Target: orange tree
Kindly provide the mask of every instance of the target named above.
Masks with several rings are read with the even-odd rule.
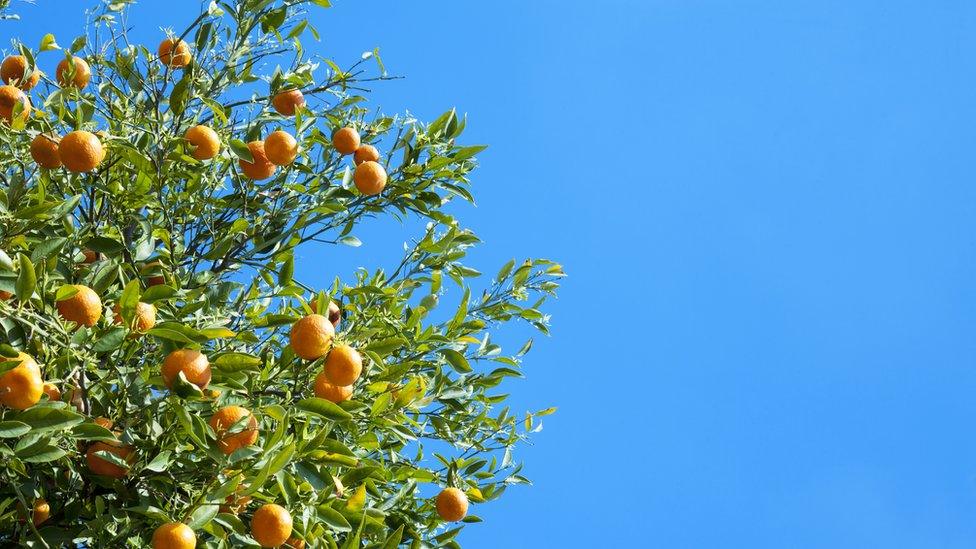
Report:
[[[375,51],[343,69],[333,61],[309,57],[299,39],[317,35],[306,12],[329,5],[326,0],[238,0],[203,2],[197,19],[148,47],[129,41],[126,0],[109,2],[92,12],[85,34],[62,46],[49,34],[36,49],[21,45],[0,66],[0,356],[0,544],[45,547],[457,547],[455,521],[477,522],[470,505],[499,498],[508,485],[525,482],[512,451],[550,410],[525,414],[510,412],[498,384],[519,373],[528,345],[507,354],[491,337],[509,322],[524,321],[546,333],[547,318],[539,307],[556,289],[561,267],[546,260],[509,261],[490,281],[463,261],[478,238],[444,209],[453,200],[471,201],[469,176],[481,147],[458,144],[466,121],[450,111],[431,122],[377,114],[363,106],[364,82],[388,79]],[[296,250],[303,245],[357,245],[356,227],[388,214],[419,228],[395,267],[336,274],[328,287],[311,288],[294,277]]]

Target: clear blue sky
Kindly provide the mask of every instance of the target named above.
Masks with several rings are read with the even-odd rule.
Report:
[[[478,207],[462,209],[461,216],[487,241],[475,264],[490,273],[510,256],[546,255],[563,262],[570,274],[559,301],[552,306],[554,337],[539,341],[526,362],[528,379],[509,384],[517,408],[561,407],[522,455],[535,486],[512,488],[501,502],[475,507],[486,522],[468,528],[461,538],[467,548],[659,547],[664,548],[971,548],[976,537],[976,439],[970,430],[976,418],[976,177],[976,4],[967,1],[833,0],[508,0],[493,2],[336,0],[337,7],[314,16],[324,38],[314,50],[344,61],[379,45],[389,69],[409,79],[379,86],[372,102],[390,112],[407,109],[427,119],[452,106],[469,114],[469,141],[490,144],[475,179]],[[322,284],[329,272],[388,265],[409,232],[391,222],[359,232],[363,248],[311,251],[297,274]],[[1,23],[0,37],[19,35],[33,45],[48,29],[68,44],[84,1],[38,0],[38,8],[20,8],[25,21]],[[159,25],[184,25],[193,17],[194,0],[145,1],[132,13],[148,43],[156,44]]]

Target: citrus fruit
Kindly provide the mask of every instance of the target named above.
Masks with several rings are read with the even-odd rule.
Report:
[[[453,522],[459,521],[466,516],[469,504],[467,496],[460,489],[449,487],[440,492],[436,498],[435,505],[438,514],[443,520]]]
[[[156,307],[150,303],[139,302],[136,307],[135,312],[135,322],[134,331],[138,333],[143,333],[154,327],[156,323]],[[122,317],[120,307],[117,303],[113,308],[114,315],[113,322],[118,325],[124,325],[125,323]]]
[[[85,249],[81,251],[84,257],[82,262],[85,264],[91,264],[97,261],[100,257],[99,253],[89,249]]]
[[[57,386],[52,383],[44,382],[42,388],[43,393],[47,395],[50,401],[60,401],[61,397],[61,393]]]
[[[296,89],[279,92],[272,98],[272,104],[275,110],[280,114],[287,116],[293,116],[296,111],[296,107],[305,105],[305,100],[301,91]]]
[[[46,521],[50,515],[50,507],[47,501],[41,497],[34,501],[32,519],[34,526],[38,526]]]
[[[181,68],[186,66],[191,61],[192,57],[189,46],[186,42],[172,37],[168,37],[161,42],[158,49],[158,53],[160,60],[163,64],[173,68]]]
[[[62,164],[59,153],[59,145],[56,139],[48,135],[42,134],[38,134],[32,141],[30,145],[30,153],[35,162],[43,168],[52,169],[60,167]]]
[[[257,510],[252,518],[251,527],[252,537],[263,547],[268,548],[280,546],[290,538],[292,531],[292,519],[290,513],[281,506],[269,503],[264,505]]]
[[[314,392],[317,397],[325,399],[335,403],[338,403],[349,399],[354,391],[351,385],[342,386],[331,383],[324,371],[318,374],[314,381]]]
[[[354,174],[354,182],[357,188],[362,193],[366,195],[375,195],[380,193],[385,187],[387,180],[387,174],[384,168],[378,163],[374,161],[366,161],[356,167]]]
[[[59,145],[59,153],[61,161],[68,170],[77,173],[91,172],[104,160],[105,152],[102,144],[97,136],[90,132],[82,130],[77,130],[69,133],[62,138]]]
[[[196,546],[196,537],[192,529],[185,524],[176,522],[171,522],[159,526],[154,532],[152,538],[152,549],[194,549]]]
[[[102,303],[98,295],[89,287],[82,285],[73,285],[77,293],[66,299],[56,302],[57,309],[62,317],[66,320],[74,322],[80,325],[91,327],[101,318],[102,312]]]
[[[27,73],[29,69],[27,57],[21,55],[12,55],[5,58],[0,66],[0,78],[6,84],[14,85],[24,90],[30,90],[37,84],[41,75],[39,71],[35,69],[28,77]]]
[[[263,141],[253,141],[247,144],[253,158],[254,162],[248,162],[243,159],[239,159],[239,163],[242,170],[247,177],[254,180],[262,180],[273,176],[277,168],[267,157]]]
[[[187,130],[184,137],[195,148],[191,154],[195,159],[200,160],[210,159],[217,155],[221,147],[221,143],[216,132],[208,126],[196,125]]]
[[[224,454],[228,455],[239,449],[255,443],[258,438],[258,430],[256,418],[246,409],[240,406],[230,405],[220,409],[210,418],[209,424],[216,434],[219,448]],[[245,417],[249,417],[246,427],[239,432],[228,434],[228,430]]]
[[[339,305],[334,300],[329,302],[327,313],[327,317],[335,329],[338,329],[342,314]],[[318,311],[317,303],[318,304],[317,298],[313,298],[310,303],[310,307],[313,312]]]
[[[264,141],[264,150],[269,161],[278,166],[283,166],[291,164],[297,156],[298,152],[298,144],[294,137],[285,131],[279,130],[270,134]]]
[[[369,161],[378,162],[380,158],[379,152],[373,145],[363,144],[355,150],[354,157],[354,161],[356,165],[362,164],[364,162]]]
[[[327,354],[335,332],[333,326],[325,316],[315,314],[303,317],[294,324],[290,332],[290,344],[296,355],[305,360],[315,360]]]
[[[361,141],[359,133],[352,127],[343,127],[335,132],[332,138],[333,146],[340,154],[345,155],[353,154],[360,147]]]
[[[191,349],[178,349],[168,354],[164,360],[161,370],[162,376],[167,387],[171,389],[181,371],[184,375],[187,381],[203,389],[209,384],[212,374],[210,365],[207,357],[199,351]]]
[[[348,345],[344,344],[339,344],[333,347],[326,360],[324,370],[329,381],[334,384],[341,386],[345,386],[352,385],[360,377],[362,370],[362,360],[360,354],[354,349]]]
[[[86,460],[89,468],[94,474],[115,478],[121,478],[127,475],[128,469],[115,464],[95,454],[102,451],[113,454],[129,464],[133,463],[136,457],[134,448],[117,441],[98,441],[91,445],[86,452]]]
[[[43,393],[43,384],[39,367],[32,357],[24,353],[18,353],[17,358],[2,357],[3,363],[12,361],[20,363],[12,369],[0,375],[0,405],[17,410],[24,410],[38,403]]]
[[[141,268],[141,272],[146,278],[146,282],[148,286],[162,285],[166,283],[166,279],[162,270],[162,263],[158,260],[146,264]]]
[[[73,55],[70,66],[68,59],[62,59],[58,65],[55,72],[57,81],[61,87],[66,87],[73,86],[79,88],[84,88],[90,80],[91,76],[91,71],[87,62],[83,59]],[[68,74],[72,72],[71,65],[73,65],[73,74]]]
[[[8,85],[4,85],[0,87],[0,116],[8,122],[13,121],[13,114],[15,105],[20,102],[23,106],[23,109],[17,118],[25,121],[29,115],[31,109],[29,100],[25,93],[20,89],[14,86]]]

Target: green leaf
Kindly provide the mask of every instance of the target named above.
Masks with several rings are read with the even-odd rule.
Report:
[[[253,155],[245,142],[239,139],[230,139],[229,144],[230,148],[234,155],[243,160],[250,163],[254,162]]]
[[[313,397],[301,400],[295,405],[301,410],[337,421],[344,421],[352,418],[351,414],[344,410],[336,404],[327,400]]]
[[[85,440],[93,440],[112,441],[117,439],[111,431],[100,425],[93,423],[81,423],[72,428],[71,433],[74,438]]]
[[[317,509],[320,519],[334,530],[341,532],[348,532],[353,529],[347,519],[338,511],[334,509],[328,504],[318,506]]]
[[[101,337],[96,342],[92,347],[92,350],[97,353],[101,353],[111,351],[120,347],[126,336],[127,330],[120,327],[113,327]]]
[[[169,466],[171,459],[172,452],[169,450],[164,450],[157,455],[150,463],[145,466],[145,469],[154,472],[161,472],[166,470]]]
[[[0,438],[12,438],[19,437],[29,432],[31,429],[30,425],[19,421],[4,421],[0,423]]]
[[[0,249],[0,270],[11,272],[15,271],[15,267],[13,262],[9,255],[4,251]]]
[[[140,283],[138,279],[134,279],[125,285],[118,303],[122,318],[127,326],[131,324],[136,312],[137,307],[140,300]]]
[[[17,452],[18,458],[27,463],[44,463],[57,460],[68,454],[57,446],[47,444],[29,447],[25,452]]]
[[[16,291],[16,295],[19,300],[24,302],[28,301],[35,291],[37,279],[33,264],[27,256],[23,254],[19,254],[19,265],[20,271],[15,285]]]
[[[401,524],[398,529],[388,536],[385,540],[381,549],[397,549],[400,544],[404,530],[404,526],[405,525]]]
[[[57,44],[54,34],[48,33],[43,36],[37,49],[41,52],[55,50],[61,47]]]
[[[293,254],[289,254],[285,260],[279,272],[278,279],[279,286],[287,286],[291,283],[294,273],[295,266]]]
[[[201,530],[215,518],[219,510],[219,506],[215,504],[205,504],[196,508],[190,516],[190,519],[187,524],[192,530]]]
[[[262,360],[256,356],[244,353],[231,352],[218,355],[213,361],[213,366],[222,371],[232,372],[255,369],[262,364]]]
[[[441,351],[441,353],[452,367],[459,373],[467,373],[472,371],[472,369],[464,355],[456,350],[450,349],[445,349]]]
[[[62,408],[42,407],[35,407],[22,412],[16,416],[16,420],[28,424],[36,432],[41,432],[67,429],[84,421],[84,417],[77,413]]]
[[[345,245],[353,247],[357,247],[361,246],[362,242],[356,237],[351,235],[347,235],[342,237],[338,239],[338,242]]]

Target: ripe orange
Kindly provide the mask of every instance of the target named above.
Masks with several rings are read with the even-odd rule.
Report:
[[[237,495],[247,488],[243,485],[239,485],[234,494],[228,495],[225,499],[225,503],[219,506],[219,512],[227,513],[236,515],[246,508],[253,498],[247,495]]]
[[[32,357],[24,353],[19,353],[16,358],[3,357],[3,361],[15,361],[20,363],[0,376],[0,405],[17,410],[24,410],[38,403],[43,393],[43,384],[39,367]]]
[[[28,62],[26,57],[22,55],[12,55],[5,58],[0,66],[0,76],[4,83],[15,85],[24,90],[29,90],[37,84],[41,75],[40,71],[36,69],[28,76],[26,76],[28,69]]]
[[[311,314],[297,321],[292,327],[290,334],[290,344],[296,355],[305,360],[315,360],[327,354],[335,332],[333,326],[326,317],[316,314]]]
[[[380,158],[379,152],[373,145],[363,144],[355,150],[354,157],[354,161],[356,165],[362,164],[363,162],[370,161],[377,162]]]
[[[139,302],[136,307],[135,314],[135,325],[134,330],[137,334],[146,332],[155,326],[156,322],[156,307],[150,303]],[[124,321],[121,315],[121,308],[117,303],[113,308],[114,315],[113,319],[113,323],[119,325],[124,325]]]
[[[291,549],[304,549],[305,545],[305,541],[296,537],[292,537],[285,541],[285,547]]]
[[[444,520],[452,522],[459,521],[465,517],[467,513],[469,504],[468,499],[464,492],[456,488],[450,487],[440,492],[436,498],[435,504],[438,515]]]
[[[114,422],[110,419],[105,417],[99,417],[92,421],[94,423],[107,429],[111,430],[114,426]]]
[[[328,377],[324,371],[318,374],[314,381],[314,392],[317,397],[322,398],[337,403],[347,400],[352,397],[353,389],[352,385],[341,386],[329,382]]]
[[[331,383],[343,386],[352,385],[360,377],[362,370],[362,360],[360,354],[354,349],[348,345],[344,344],[338,344],[333,347],[326,360],[324,370],[328,379]]]
[[[32,141],[30,145],[30,154],[37,164],[43,168],[52,169],[60,167],[62,163],[60,158],[58,141],[54,138],[48,135],[42,134],[38,134]]]
[[[387,174],[384,168],[378,163],[374,161],[366,161],[356,167],[354,174],[354,182],[358,190],[366,195],[375,195],[380,193],[385,187],[387,180]]]
[[[56,79],[61,87],[66,87],[73,86],[79,88],[84,88],[90,80],[91,76],[91,71],[87,62],[83,59],[74,55],[72,58],[73,70],[73,75],[69,75],[70,69],[68,59],[62,59],[56,69]]]
[[[231,405],[220,409],[209,419],[209,424],[216,434],[219,448],[224,454],[228,455],[241,448],[254,444],[258,438],[258,430],[256,418],[245,408],[238,406]],[[227,433],[228,430],[244,417],[249,417],[246,429],[236,433]]]
[[[96,455],[97,452],[104,451],[115,455],[131,465],[134,462],[136,457],[134,448],[117,441],[98,441],[91,445],[86,452],[86,460],[89,468],[94,474],[115,478],[122,478],[127,475],[128,469],[117,465],[106,460]]]
[[[274,504],[265,504],[256,511],[252,519],[251,526],[252,537],[264,548],[268,548],[280,546],[290,538],[292,531],[292,518],[289,512],[281,506]]]
[[[288,133],[282,130],[278,130],[270,134],[264,141],[264,149],[268,158],[274,165],[283,166],[291,164],[297,156],[298,152],[298,145],[296,139]]]
[[[293,116],[296,111],[296,107],[305,105],[305,101],[302,92],[296,89],[279,92],[273,97],[272,104],[275,110],[280,114],[287,116]]]
[[[208,359],[205,355],[196,350],[188,349],[178,349],[168,354],[163,363],[161,373],[167,387],[171,389],[179,373],[183,373],[187,381],[203,389],[209,384],[212,374]]]
[[[263,141],[253,141],[247,144],[255,162],[248,162],[243,159],[239,159],[240,166],[246,177],[255,180],[262,180],[273,176],[276,170],[276,166],[267,158]]]
[[[8,122],[12,122],[14,106],[19,102],[23,104],[23,110],[18,118],[26,120],[29,115],[31,108],[30,101],[24,92],[15,86],[8,85],[0,86],[0,116]]]
[[[47,395],[50,401],[60,401],[61,397],[61,393],[57,386],[52,383],[44,382],[42,388],[43,393]]]
[[[147,276],[146,281],[147,285],[150,286],[162,285],[166,283],[165,277],[162,273],[162,264],[159,260],[145,264],[141,269],[141,273]]]
[[[50,507],[46,500],[42,498],[38,498],[34,503],[33,507],[32,520],[34,526],[38,526],[46,521],[50,515]]]
[[[334,301],[330,301],[327,313],[328,320],[332,323],[334,328],[337,329],[341,320],[341,310],[338,304]],[[318,310],[317,303],[317,298],[313,298],[310,303],[310,306],[313,312]]]
[[[62,317],[66,320],[90,327],[94,325],[102,316],[102,303],[98,295],[89,287],[82,285],[72,285],[78,292],[66,299],[56,303],[57,309]]]
[[[104,160],[105,152],[103,146],[98,137],[90,132],[82,130],[77,130],[69,133],[62,138],[58,148],[61,160],[68,170],[77,173],[91,172]]]
[[[163,64],[175,69],[183,68],[191,61],[192,57],[189,46],[186,42],[172,37],[168,37],[161,42],[158,49],[158,53],[160,60]]]
[[[91,264],[99,260],[100,256],[99,253],[89,249],[85,249],[81,251],[84,257],[82,262],[85,264]]]
[[[192,529],[185,524],[176,522],[171,522],[159,526],[154,532],[152,538],[152,549],[194,549],[196,546],[196,538]]]
[[[217,155],[221,147],[221,143],[219,137],[215,131],[208,126],[198,125],[190,128],[185,134],[185,139],[192,145],[196,147],[191,154],[195,159],[200,160],[210,159]]]
[[[360,147],[361,141],[359,133],[352,127],[343,127],[335,132],[332,138],[333,146],[340,154],[345,155],[353,154]]]
[[[12,293],[1,290],[0,291],[0,300],[5,301],[13,297]]]

